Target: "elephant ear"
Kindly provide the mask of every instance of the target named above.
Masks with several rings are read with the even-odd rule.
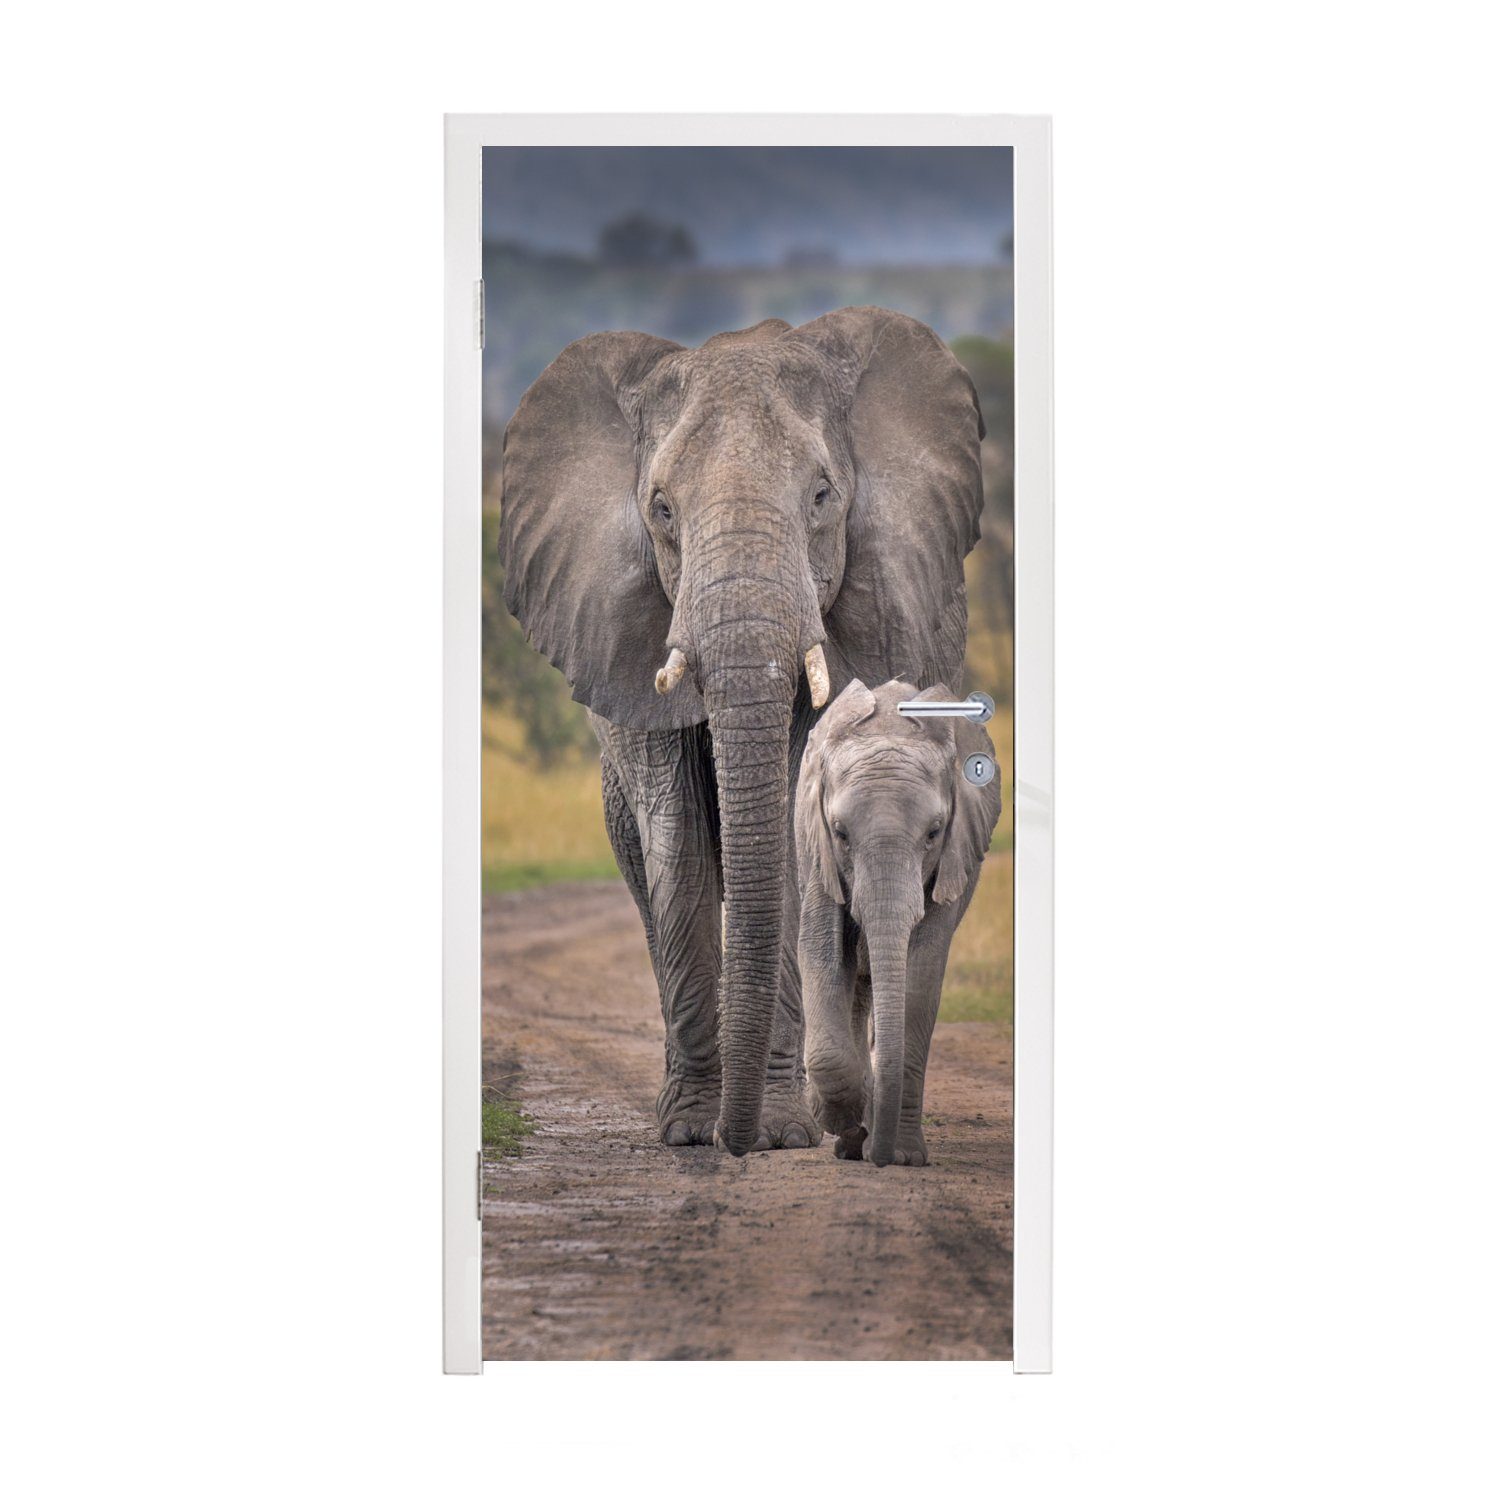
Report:
[[[842,906],[846,900],[823,805],[829,753],[846,732],[876,713],[876,696],[858,679],[851,681],[821,716],[808,738],[800,770],[795,811],[795,823],[799,868],[804,888],[816,881],[830,900]]]
[[[963,561],[978,539],[983,496],[980,455],[984,426],[972,380],[943,342],[925,324],[887,309],[847,308],[805,324],[793,336],[820,349],[833,364],[849,398],[848,429],[855,479],[846,525],[846,557],[842,586],[824,622],[835,651],[852,673],[875,682],[898,676],[923,687],[940,680],[961,683],[967,627]]]
[[[707,719],[701,696],[689,680],[665,697],[655,693],[654,674],[665,658],[672,611],[658,577],[654,554],[637,506],[636,422],[631,414],[638,387],[657,362],[682,346],[640,333],[612,332],[592,335],[569,345],[527,391],[505,432],[502,465],[500,555],[505,571],[505,603],[531,642],[568,679],[574,698],[614,724],[647,729],[681,728]]]
[[[954,804],[947,837],[934,881],[933,900],[942,905],[958,899],[967,891],[985,855],[1001,812],[1002,798],[999,774],[983,787],[971,783],[963,774],[963,762],[978,751],[995,758],[993,745],[983,728],[966,719],[953,720],[954,761],[953,766]]]

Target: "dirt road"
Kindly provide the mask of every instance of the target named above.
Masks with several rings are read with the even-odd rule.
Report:
[[[815,1149],[756,1153],[738,1160],[707,1147],[668,1149],[657,1141],[653,1107],[662,1072],[662,1021],[638,916],[622,883],[559,885],[485,899],[483,928],[485,1080],[510,1092],[537,1124],[521,1155],[485,1166],[483,1352],[486,1359],[872,1359],[1007,1359],[1011,1350],[1012,1078],[1008,1036],[987,1023],[939,1024],[928,1075],[926,1133],[935,1164],[920,1170],[836,1161],[830,1137]]]

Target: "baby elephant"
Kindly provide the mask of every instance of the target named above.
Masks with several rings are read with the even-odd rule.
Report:
[[[983,787],[964,777],[963,760],[979,751],[994,757],[990,739],[978,725],[960,718],[902,718],[897,704],[908,699],[951,699],[943,685],[919,693],[909,684],[893,680],[873,692],[857,679],[827,709],[810,736],[801,769],[795,816],[802,901],[799,952],[806,1019],[806,1064],[814,1105],[839,1157],[922,1167],[929,1157],[921,1126],[925,1068],[952,936],[977,887],[981,863],[1002,808],[998,775]]]

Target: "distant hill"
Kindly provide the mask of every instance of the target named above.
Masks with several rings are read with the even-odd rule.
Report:
[[[946,341],[973,334],[1009,342],[1013,318],[1011,269],[995,263],[959,265],[690,266],[665,270],[604,268],[581,256],[541,254],[521,246],[485,243],[486,347],[484,357],[484,422],[493,434],[505,426],[526,388],[566,344],[589,333],[613,329],[638,329],[693,347],[717,333],[777,315],[796,325],[843,306],[872,304],[899,310],[928,323]]]

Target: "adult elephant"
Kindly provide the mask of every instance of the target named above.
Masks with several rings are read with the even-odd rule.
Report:
[[[666,1077],[656,1105],[661,1139],[670,1146],[717,1141],[731,1151],[812,1145],[822,1134],[802,1097],[802,1013],[796,961],[798,908],[788,806],[814,713],[850,680],[959,683],[968,624],[962,562],[979,536],[981,418],[971,380],[930,328],[891,310],[851,307],[795,328],[776,318],[690,348],[637,332],[596,333],[567,347],[525,394],[504,435],[500,545],[507,606],[587,708],[600,743],[605,812],[613,849],[641,912],[666,1022]]]

